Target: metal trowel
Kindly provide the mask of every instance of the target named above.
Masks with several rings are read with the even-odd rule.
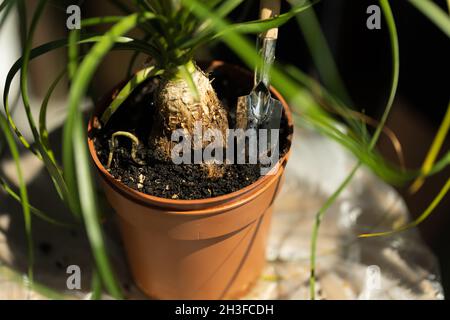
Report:
[[[238,97],[236,119],[236,125],[238,129],[279,129],[281,120],[283,106],[281,102],[271,97],[270,90],[270,80],[269,75],[270,69],[275,59],[275,52],[278,33],[278,28],[273,28],[259,35],[257,41],[257,47],[260,57],[260,61],[257,65],[254,78],[254,86],[249,95]],[[280,11],[280,0],[262,0],[260,6],[260,19],[263,20],[278,16]]]

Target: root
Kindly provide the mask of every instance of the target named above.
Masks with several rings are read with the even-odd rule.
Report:
[[[114,152],[117,147],[118,143],[117,142],[117,138],[120,136],[125,137],[131,140],[132,142],[131,157],[133,161],[139,165],[146,165],[145,161],[141,160],[137,158],[137,153],[138,147],[140,143],[138,138],[136,136],[129,132],[123,131],[118,131],[114,133],[113,132],[110,142],[110,150],[107,163],[107,169],[109,169],[111,165],[113,157]]]

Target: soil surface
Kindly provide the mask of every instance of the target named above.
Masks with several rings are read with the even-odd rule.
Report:
[[[111,135],[117,131],[128,131],[139,137],[140,145],[137,152],[137,157],[145,162],[141,166],[131,159],[131,141],[120,137],[109,171],[113,177],[129,187],[147,194],[165,198],[190,200],[214,197],[234,192],[251,184],[261,177],[259,164],[225,165],[223,178],[217,179],[210,179],[199,164],[185,164],[177,165],[173,163],[157,161],[146,143],[151,130],[152,120],[154,115],[153,92],[158,83],[158,79],[154,78],[141,85],[127,100],[111,118],[106,127],[99,129],[94,129],[89,133],[94,139],[94,144],[100,161],[106,167],[109,152]],[[237,97],[248,94],[251,89],[247,86],[237,86],[237,82],[230,81],[219,71],[214,71],[210,76],[214,88],[217,92],[219,97],[229,112],[229,125],[234,128],[235,109]],[[286,118],[283,116],[280,135],[280,141],[285,141],[288,134]],[[282,155],[288,146],[283,146],[279,149]]]

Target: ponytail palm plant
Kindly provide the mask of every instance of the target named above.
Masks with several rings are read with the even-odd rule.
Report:
[[[148,62],[144,68],[136,72],[114,97],[99,120],[99,126],[105,126],[113,115],[136,88],[149,78],[157,76],[161,79],[154,95],[156,112],[148,142],[157,157],[168,162],[172,148],[170,136],[173,130],[181,128],[193,133],[195,121],[202,121],[203,129],[217,129],[224,135],[228,125],[227,111],[221,103],[208,77],[197,65],[194,60],[197,49],[216,41],[224,41],[252,70],[261,60],[247,37],[282,25],[295,16],[306,34],[319,40],[308,43],[312,53],[318,53],[317,46],[327,47],[314,13],[313,2],[292,0],[289,11],[268,20],[231,23],[226,16],[245,1],[239,0],[107,0],[124,12],[122,16],[101,16],[82,19],[80,30],[72,30],[67,38],[54,41],[32,48],[34,32],[46,7],[51,1],[39,0],[29,25],[22,23],[21,32],[23,55],[12,67],[7,76],[3,98],[5,114],[0,116],[0,126],[7,145],[16,163],[19,185],[18,193],[2,178],[1,183],[6,192],[22,204],[29,247],[29,277],[32,281],[33,250],[31,214],[55,224],[61,224],[30,204],[20,162],[17,141],[42,160],[54,184],[56,193],[84,227],[91,244],[95,265],[101,281],[95,281],[115,297],[121,297],[121,292],[108,258],[100,222],[100,210],[90,169],[90,163],[86,143],[86,131],[80,106],[98,67],[108,53],[114,50],[127,50],[135,53],[130,63],[131,67],[139,54],[148,55]],[[380,0],[390,36],[393,57],[391,91],[384,113],[373,134],[365,127],[370,121],[355,109],[348,106],[346,93],[329,54],[322,54],[321,59],[330,60],[326,70],[318,65],[319,73],[333,76],[335,80],[325,87],[293,65],[274,68],[272,72],[273,83],[289,102],[297,122],[309,125],[338,142],[355,154],[359,162],[339,188],[318,213],[311,246],[312,276],[312,289],[314,285],[315,248],[320,222],[326,210],[348,183],[361,165],[365,164],[384,180],[395,185],[403,185],[415,179],[422,179],[443,169],[450,163],[450,151],[438,161],[428,161],[426,169],[408,170],[383,159],[375,148],[378,138],[385,130],[384,126],[393,102],[397,88],[399,65],[398,37],[393,14],[387,0]],[[59,48],[67,48],[68,64],[50,87],[40,107],[39,120],[34,119],[28,92],[28,68],[31,60]],[[47,106],[55,88],[67,72],[71,81],[63,139],[59,147],[63,150],[62,164],[56,159],[53,147],[49,142],[46,121]],[[33,137],[33,141],[26,140],[11,116],[9,95],[12,81],[20,73],[21,96]],[[424,5],[416,1],[410,1],[447,34],[450,27],[448,16],[429,1]],[[18,11],[23,22],[29,13],[24,0],[4,0],[0,5],[0,13],[5,16],[14,9]],[[210,178],[218,178],[221,174],[220,168],[210,165],[205,168]],[[108,28],[105,33],[91,33],[90,27],[107,24]],[[450,188],[447,184],[438,196],[436,206]],[[130,36],[130,31],[140,29],[140,38]],[[441,136],[448,131],[448,123],[444,121]]]

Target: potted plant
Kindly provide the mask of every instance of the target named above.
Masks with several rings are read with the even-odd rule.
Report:
[[[204,299],[235,298],[243,294],[258,277],[264,264],[265,244],[269,228],[273,202],[281,187],[284,167],[287,161],[292,133],[292,121],[289,109],[281,96],[273,89],[273,94],[284,103],[285,117],[282,138],[283,151],[279,163],[268,175],[260,176],[259,165],[173,164],[169,153],[174,146],[160,148],[154,144],[174,143],[167,137],[154,137],[156,125],[160,125],[158,115],[164,118],[163,123],[182,112],[179,108],[188,108],[192,105],[172,107],[171,103],[180,104],[181,100],[193,101],[187,82],[170,73],[171,80],[165,79],[163,74],[159,79],[151,78],[139,88],[147,92],[136,101],[131,96],[124,105],[117,122],[104,126],[99,119],[104,113],[104,105],[97,110],[103,111],[90,119],[89,150],[101,177],[102,184],[110,203],[118,214],[120,228],[133,275],[139,287],[151,297],[164,298]],[[216,62],[211,65],[216,82],[222,81],[230,94],[226,101],[232,101],[252,86],[252,75],[239,68]],[[199,78],[208,85],[208,90],[200,89],[207,95],[213,95],[214,102],[203,108],[222,106],[208,78],[192,64],[193,78]],[[174,84],[185,87],[180,90],[189,97],[179,97],[171,92],[169,97],[160,98],[161,91],[171,91]],[[217,112],[224,117],[211,125],[215,126],[228,124],[227,110]],[[173,129],[177,129],[186,124],[177,122]],[[160,114],[174,109],[175,114]],[[118,145],[118,137],[122,137],[122,145]],[[115,100],[108,99],[109,106]],[[153,106],[156,112],[148,112]],[[160,82],[155,87],[153,80]],[[194,122],[190,128],[194,132]],[[132,118],[143,120],[136,122]],[[147,145],[144,139],[150,139]],[[209,115],[215,111],[208,110]],[[200,99],[210,99],[206,96]]]
[[[236,298],[245,293],[261,272],[265,259],[265,245],[270,223],[273,202],[281,186],[283,168],[287,161],[293,124],[289,108],[279,93],[272,89],[272,93],[284,104],[284,119],[282,126],[282,157],[268,175],[260,177],[259,165],[233,165],[223,162],[217,157],[212,161],[190,165],[190,153],[187,164],[174,163],[174,151],[179,141],[172,140],[174,132],[181,129],[189,143],[183,152],[204,153],[212,139],[195,144],[195,139],[201,139],[210,130],[215,130],[214,143],[220,146],[214,153],[224,150],[240,153],[238,148],[227,143],[228,131],[236,126],[230,122],[236,117],[236,99],[250,91],[254,81],[251,73],[217,61],[203,71],[192,59],[199,41],[184,44],[175,40],[194,38],[205,22],[193,16],[189,8],[176,1],[155,1],[148,5],[141,3],[153,19],[143,23],[151,32],[145,45],[159,53],[152,56],[150,66],[138,72],[99,107],[96,115],[91,118],[89,132],[89,150],[102,179],[101,180],[109,202],[118,214],[120,228],[133,275],[139,287],[151,297],[170,299],[176,298],[201,299]],[[274,26],[278,18],[274,16],[268,26]],[[123,140],[128,141],[128,149],[123,147]],[[263,6],[275,1],[263,1]],[[204,72],[214,72],[213,77]],[[222,101],[226,101],[230,104],[226,107]],[[222,91],[216,94],[216,87]]]
[[[252,89],[253,79],[250,73],[217,61],[204,71],[192,59],[199,41],[177,43],[177,40],[195,38],[195,34],[202,31],[203,21],[192,15],[189,8],[176,1],[154,1],[149,4],[142,2],[140,6],[150,18],[142,24],[150,30],[145,47],[156,52],[151,57],[150,66],[139,71],[100,106],[90,122],[89,133],[89,151],[100,174],[103,187],[110,203],[119,216],[119,225],[132,273],[138,286],[151,297],[166,299],[211,299],[236,298],[245,293],[261,272],[265,259],[265,245],[270,223],[273,202],[281,186],[283,169],[287,161],[293,124],[289,108],[279,93],[273,89],[272,93],[283,102],[284,116],[282,123],[282,156],[277,160],[280,165],[275,166],[268,175],[260,177],[259,165],[233,165],[215,162],[222,160],[215,156],[214,161],[190,164],[191,153],[205,153],[212,138],[194,143],[215,129],[214,143],[220,146],[214,153],[224,150],[239,153],[238,148],[227,143],[228,130],[236,127],[230,123],[236,116],[236,106],[232,102]],[[173,141],[173,133],[180,129],[187,140],[188,164],[174,163],[173,155],[179,141]],[[218,98],[214,84],[220,87],[222,99]],[[275,15],[267,26],[274,26],[278,19]],[[213,78],[205,72],[215,72]],[[226,107],[222,101],[229,101]]]
[[[196,123],[201,120],[200,132],[214,131],[221,134],[192,145],[193,158],[198,151],[202,155],[215,142],[222,142],[227,130],[234,127],[236,98],[251,91],[253,79],[251,72],[222,62],[196,63],[193,54],[201,46],[218,39],[223,40],[252,69],[261,63],[257,53],[243,34],[257,34],[279,26],[312,6],[308,1],[294,1],[289,11],[267,20],[231,24],[225,17],[243,1],[158,0],[122,2],[112,1],[124,11],[125,16],[105,16],[82,19],[81,30],[73,30],[67,38],[32,48],[33,34],[48,1],[40,0],[34,13],[29,28],[23,28],[23,57],[14,64],[7,77],[3,102],[6,113],[0,117],[0,125],[17,166],[20,188],[18,195],[2,180],[4,189],[22,204],[30,250],[29,278],[32,279],[32,260],[31,214],[53,221],[29,204],[16,144],[13,138],[14,132],[23,145],[43,161],[60,197],[84,226],[92,247],[93,257],[102,285],[115,297],[122,296],[107,256],[101,229],[101,213],[90,169],[93,160],[108,200],[118,214],[119,223],[132,272],[137,283],[149,296],[160,298],[235,298],[244,293],[258,276],[264,262],[264,247],[274,200],[282,184],[284,167],[288,159],[294,120],[302,120],[341,143],[356,155],[360,161],[318,214],[312,241],[312,285],[314,278],[315,243],[320,222],[326,210],[363,163],[388,182],[400,184],[438,172],[448,164],[450,158],[446,156],[432,169],[424,172],[401,170],[395,165],[386,162],[374,149],[392,105],[398,78],[398,51],[396,30],[388,0],[379,0],[388,23],[394,60],[391,93],[384,115],[372,137],[367,131],[365,118],[352,110],[315,81],[293,66],[274,69],[271,74],[278,91],[272,88],[271,92],[283,105],[280,140],[281,155],[269,175],[259,176],[259,165],[230,165],[226,163],[176,164],[172,161],[179,142],[172,139],[172,132],[179,130],[195,137]],[[51,86],[41,106],[38,126],[33,118],[27,86],[27,70],[31,60],[50,51],[67,46],[69,59],[67,71],[71,80],[67,119],[64,125],[62,167],[58,162],[49,141],[46,125],[46,112],[48,101],[61,76]],[[120,84],[97,105],[86,130],[80,105],[98,66],[111,50],[128,50],[149,55],[148,63]],[[19,71],[21,76],[21,95],[34,138],[31,142],[24,138],[11,116],[9,93],[12,81]],[[0,12],[17,4],[21,17],[25,16],[23,1],[7,0],[1,3]],[[92,35],[86,32],[91,26],[112,25],[106,32]],[[144,33],[140,39],[129,36],[129,32],[137,27]],[[348,131],[343,131],[335,114],[340,115]]]

